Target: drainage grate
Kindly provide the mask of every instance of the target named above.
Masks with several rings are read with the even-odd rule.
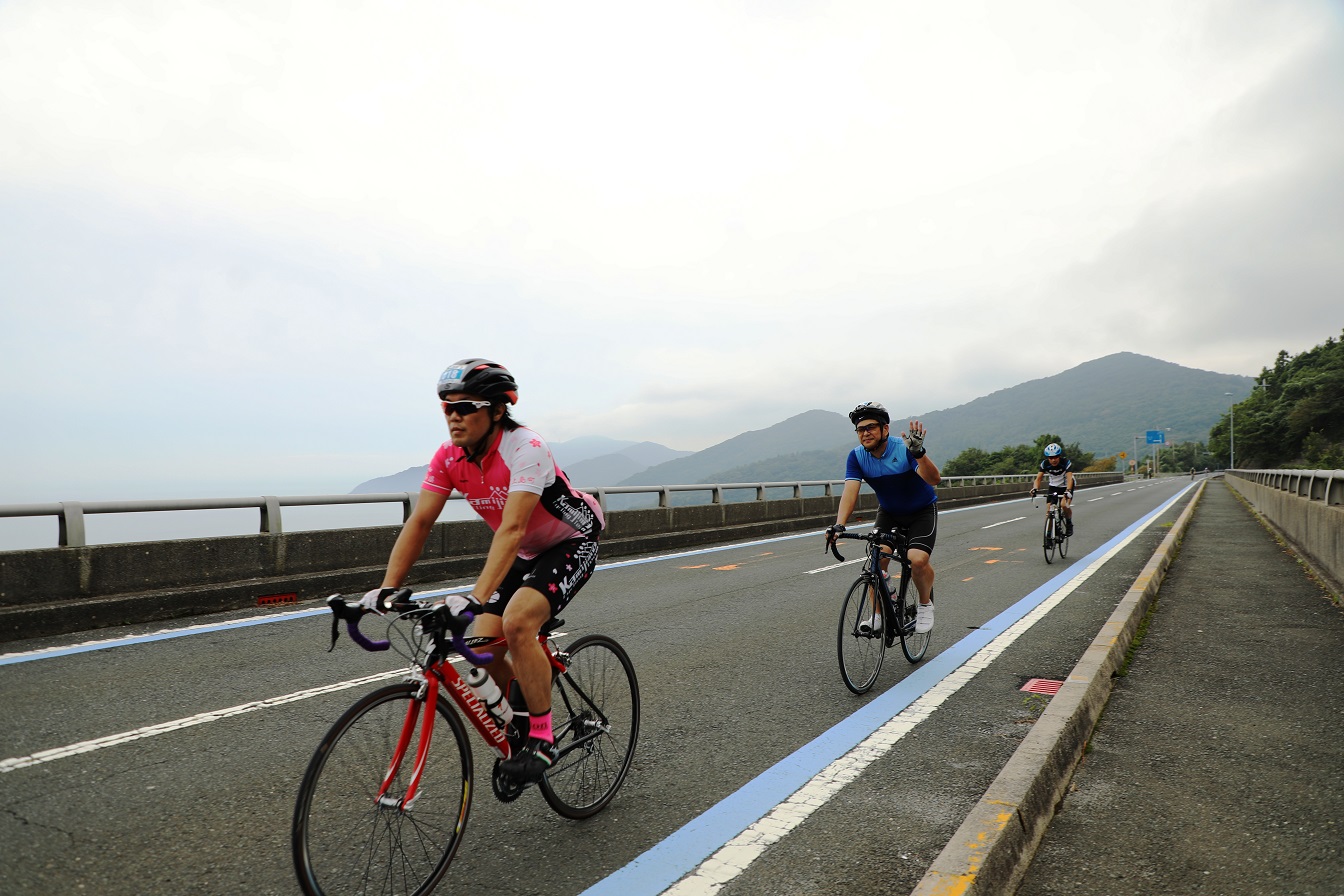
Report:
[[[1036,678],[1032,678],[1020,689],[1021,691],[1047,695],[1052,696],[1057,695],[1064,681]]]
[[[260,596],[257,599],[257,606],[263,606],[276,604],[297,603],[297,593],[285,593]]]

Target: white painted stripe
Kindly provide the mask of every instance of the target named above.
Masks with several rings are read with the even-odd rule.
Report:
[[[988,529],[1026,519],[1028,518],[1024,516],[1002,521],[987,526],[983,526],[982,529]]]
[[[865,555],[853,559],[815,569],[805,571],[803,574],[809,575],[832,570],[846,566],[852,565],[866,561],[867,557]]]
[[[1094,502],[1096,501],[1103,500],[1105,496],[1100,497],[1091,499],[1088,499],[1088,503]]]
[[[408,669],[402,668],[389,672],[381,673],[258,701],[203,713],[193,716],[43,751],[25,756],[0,760],[0,774],[110,747],[268,708],[340,691],[383,680],[408,676]]]

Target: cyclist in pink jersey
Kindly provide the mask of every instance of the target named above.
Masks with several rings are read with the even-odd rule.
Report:
[[[551,679],[549,662],[537,639],[540,628],[566,605],[593,574],[604,518],[596,498],[573,489],[554,461],[544,440],[512,418],[509,407],[517,401],[517,383],[504,366],[481,358],[469,358],[449,366],[439,378],[438,392],[451,436],[432,458],[415,507],[394,545],[382,586],[369,592],[362,602],[381,613],[387,597],[404,582],[450,495],[457,490],[495,532],[484,567],[469,595],[451,594],[444,603],[455,616],[469,609],[476,617],[472,634],[483,637],[505,636],[509,650],[486,668],[505,691],[515,677],[526,705],[527,741],[502,768],[525,783],[540,780],[555,758],[550,708]]]

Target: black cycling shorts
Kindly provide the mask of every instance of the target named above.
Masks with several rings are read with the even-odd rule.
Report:
[[[509,601],[517,590],[523,587],[534,588],[547,598],[553,616],[561,612],[588,580],[595,569],[598,555],[597,539],[577,538],[565,541],[530,560],[518,557],[497,591],[484,606],[483,613],[502,616]]]
[[[874,525],[878,530],[897,533],[905,538],[907,547],[921,550],[931,555],[936,541],[938,511],[936,501],[913,513],[901,515],[889,513],[879,508]]]
[[[1060,495],[1067,495],[1070,499],[1073,497],[1066,486],[1048,486],[1049,490],[1046,499],[1048,505],[1052,505],[1058,502]]]

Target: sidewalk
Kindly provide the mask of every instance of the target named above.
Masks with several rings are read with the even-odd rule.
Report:
[[[1207,484],[1176,557],[1158,591],[1156,604],[1127,674],[1117,679],[1085,755],[1016,892],[1020,896],[1199,894],[1344,896],[1344,616],[1220,479]]]

